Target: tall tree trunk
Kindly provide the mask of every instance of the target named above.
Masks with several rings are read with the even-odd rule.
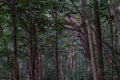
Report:
[[[29,42],[30,46],[30,56],[31,58],[29,63],[28,64],[30,65],[28,67],[30,68],[28,68],[29,72],[28,72],[30,80],[32,80],[32,66],[33,54],[33,43],[31,35],[33,34],[29,34],[29,38],[30,38]]]
[[[32,59],[32,66],[31,64],[32,68],[32,80],[36,80],[36,74],[35,70],[36,66],[36,60],[37,50],[36,52],[37,48],[37,41],[35,31],[36,33],[35,28],[35,26],[31,26],[32,32],[32,44],[33,42],[32,46],[33,50]]]
[[[57,80],[59,80],[59,66],[58,53],[58,42],[57,44],[58,40],[58,32],[56,28],[56,44],[55,42],[56,48],[56,76]]]
[[[92,25],[91,27],[92,23],[89,17],[89,15],[86,11],[86,15],[85,13],[87,20],[88,26],[88,30],[89,44],[90,50],[92,63],[93,72],[94,80],[99,80],[98,72],[96,60],[98,60],[96,58],[94,46],[93,36],[92,29]]]
[[[56,29],[55,32],[56,30],[55,43],[55,52],[56,64],[56,79],[59,80],[60,79],[59,76],[59,60],[58,56],[59,58],[58,51],[58,30],[57,26],[58,26],[56,22],[57,18],[57,13],[55,8],[54,10],[54,14],[53,15],[54,21],[54,25]]]
[[[20,80],[19,71],[19,67],[17,57],[17,32],[16,19],[15,7],[14,0],[10,0],[10,10],[12,19],[13,27],[13,47],[14,51],[13,56],[13,65],[14,75],[14,79],[16,80]]]
[[[88,35],[87,26],[85,20],[86,20],[84,16],[81,16],[81,23],[83,27],[84,35],[84,41],[85,45],[84,43],[85,47],[85,51],[86,63],[86,70],[89,75],[91,74],[91,70],[90,59],[91,59],[90,56],[90,51],[89,46]],[[86,0],[82,0],[81,3],[81,7],[84,11],[86,9],[85,5],[86,7]],[[88,79],[90,79],[92,77],[90,76]]]
[[[104,71],[103,58],[102,45],[101,31],[100,26],[100,17],[99,13],[98,0],[94,0],[94,15],[95,19],[94,20],[95,24],[96,38],[96,45],[97,51],[97,55],[98,61],[97,59],[98,63],[98,67],[99,77],[100,80],[104,80]]]
[[[36,62],[37,66],[36,70],[37,74],[37,80],[42,80],[42,68],[41,55],[40,50],[39,52],[40,44],[42,42],[38,41],[38,51],[37,49],[38,52],[36,58],[36,60],[37,64]]]

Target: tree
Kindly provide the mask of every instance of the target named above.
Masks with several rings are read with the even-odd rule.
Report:
[[[118,0],[60,0],[0,0],[0,80],[108,80],[112,79],[115,80],[119,80],[119,67],[120,67],[119,63],[120,53],[118,44],[119,40],[119,11],[120,1]]]
[[[19,71],[19,67],[17,59],[17,31],[16,20],[16,16],[15,7],[14,3],[15,5],[14,0],[11,0],[10,3],[10,7],[11,11],[10,9],[11,14],[10,12],[11,16],[13,25],[13,41],[14,45],[13,43],[14,50],[13,57],[13,64],[14,74],[14,78],[12,79],[16,80],[20,80]]]
[[[99,77],[100,80],[104,80],[104,71],[103,58],[102,45],[101,31],[101,29],[100,24],[101,26],[100,21],[99,9],[98,4],[98,0],[94,0],[94,15],[95,19],[94,17],[95,24],[96,38],[96,43],[97,53],[98,51],[97,55],[98,61],[97,59],[98,63],[98,67]]]

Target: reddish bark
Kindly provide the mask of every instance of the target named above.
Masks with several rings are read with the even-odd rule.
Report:
[[[10,3],[10,10],[12,19],[13,27],[13,47],[14,51],[13,56],[13,65],[14,75],[14,79],[16,80],[20,80],[19,71],[19,67],[17,57],[17,31],[16,20],[16,16],[15,9],[14,0],[11,0]]]
[[[33,33],[29,35],[30,39],[30,56],[31,58],[29,72],[29,76],[30,80],[42,80],[42,67],[41,58],[41,54],[39,50],[40,46],[40,43],[42,42],[38,41],[36,33],[36,28],[35,27],[31,27],[31,33]]]
[[[40,44],[41,42],[39,40],[38,45],[38,51],[37,49],[38,52],[36,58],[36,63],[37,61],[36,65],[37,63],[36,72],[37,76],[37,80],[42,80],[42,68],[41,55],[40,50],[39,52]]]
[[[92,27],[92,23],[89,17],[89,13],[88,15],[87,11],[85,15],[87,20],[88,26],[88,30],[89,44],[90,50],[92,63],[93,73],[94,80],[99,80],[99,78],[98,73],[96,59],[97,61],[95,54],[94,44],[93,37]]]
[[[100,80],[104,80],[104,71],[103,58],[102,45],[101,31],[100,26],[101,28],[100,23],[100,17],[99,13],[98,0],[94,0],[94,13],[95,19],[94,20],[95,24],[96,38],[96,45],[97,51],[97,55],[98,61],[97,59],[98,63],[98,67],[99,77]]]

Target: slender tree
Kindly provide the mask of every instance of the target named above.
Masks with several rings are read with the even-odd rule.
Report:
[[[91,22],[89,14],[86,12],[85,16],[86,14],[86,17],[88,25],[88,32],[89,44],[91,56],[92,66],[93,70],[93,74],[94,80],[99,80],[99,78],[97,66],[96,60],[97,60],[95,53],[94,44],[93,37],[92,26],[92,22]]]
[[[90,57],[90,52],[89,45],[88,36],[87,25],[85,20],[86,20],[85,16],[81,16],[81,23],[83,27],[84,33],[84,44],[85,42],[84,46],[85,44],[84,50],[85,48],[85,52],[86,64],[86,69],[87,73],[91,74],[91,67],[90,63],[89,63],[91,58]],[[86,0],[82,0],[81,3],[81,7],[84,12],[86,9]],[[91,75],[88,79],[92,78]]]
[[[93,6],[94,10],[94,20],[95,24],[96,38],[96,45],[97,51],[97,55],[98,61],[97,59],[98,63],[98,67],[99,77],[100,80],[104,80],[104,71],[103,58],[102,45],[101,31],[100,24],[101,26],[100,21],[99,9],[98,4],[98,0],[94,0],[94,8]]]
[[[61,54],[60,58],[61,62],[60,61],[60,66],[59,77],[60,79],[58,80],[63,80],[63,56]]]
[[[17,57],[17,30],[16,21],[16,17],[15,4],[14,0],[10,0],[9,3],[10,1],[10,13],[12,18],[13,28],[13,50],[14,48],[13,57],[13,64],[14,76],[14,80],[20,80],[19,71],[19,67]]]

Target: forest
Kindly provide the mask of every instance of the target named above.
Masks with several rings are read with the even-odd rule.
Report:
[[[0,80],[120,80],[120,0],[0,0]]]

